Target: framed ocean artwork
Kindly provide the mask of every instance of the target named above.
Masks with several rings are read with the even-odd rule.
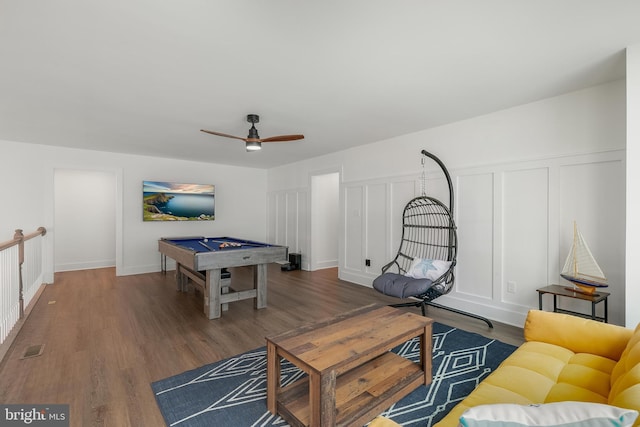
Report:
[[[180,183],[157,181],[143,181],[143,221],[209,221],[215,219],[215,186],[211,184]]]

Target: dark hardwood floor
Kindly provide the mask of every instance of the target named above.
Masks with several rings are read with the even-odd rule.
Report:
[[[69,404],[71,426],[160,426],[165,425],[150,387],[151,382],[265,345],[265,336],[275,334],[370,303],[390,303],[399,301],[382,295],[372,289],[339,280],[336,268],[311,272],[301,271],[281,272],[277,264],[269,265],[268,308],[254,311],[252,300],[235,302],[218,320],[208,320],[203,314],[201,294],[176,292],[173,272],[116,277],[112,268],[59,273],[55,274],[55,283],[46,288],[0,366],[0,403]],[[522,329],[497,323],[492,331],[483,322],[430,307],[427,314],[437,321],[516,345],[523,343]],[[232,269],[232,287],[239,288],[250,280],[252,270],[248,268]],[[42,355],[21,359],[28,346],[44,344]],[[408,308],[416,313],[420,309]]]

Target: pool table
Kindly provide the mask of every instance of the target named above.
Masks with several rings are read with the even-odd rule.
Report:
[[[164,262],[166,262],[166,256],[176,261],[176,281],[178,289],[184,291],[189,279],[199,286],[203,288],[204,300],[204,313],[210,319],[220,318],[223,306],[230,302],[253,298],[255,309],[267,307],[267,264],[287,260],[288,247],[229,237],[212,237],[192,236],[190,237],[169,237],[161,238],[158,242],[158,247]],[[222,270],[230,267],[253,266],[253,289],[223,293],[222,278]]]

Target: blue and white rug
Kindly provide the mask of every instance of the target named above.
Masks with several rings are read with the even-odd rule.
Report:
[[[287,426],[286,422],[266,409],[266,351],[264,347],[156,382],[151,385],[167,426],[190,427],[230,427]],[[465,397],[517,347],[434,322],[433,335],[433,382],[428,386],[421,386],[385,411],[383,414],[405,427],[414,426],[430,426],[444,417],[452,407]],[[392,351],[416,362],[419,358],[419,343],[417,337]],[[301,371],[285,361],[281,368],[283,385],[291,383],[304,375]]]

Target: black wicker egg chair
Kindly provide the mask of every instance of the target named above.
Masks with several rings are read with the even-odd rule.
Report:
[[[442,169],[448,182],[450,199],[449,208],[437,199],[424,195],[412,199],[404,208],[403,217],[402,239],[397,253],[394,259],[382,268],[382,274],[374,280],[372,287],[383,294],[403,299],[412,298],[414,301],[392,304],[395,307],[406,307],[410,306],[421,307],[422,314],[426,316],[426,306],[428,305],[475,318],[486,322],[489,327],[493,328],[492,322],[481,316],[444,306],[434,302],[435,299],[450,292],[453,286],[455,278],[454,271],[458,246],[456,227],[453,217],[453,188],[450,176],[443,163],[434,155],[422,149],[422,155],[434,159]]]

